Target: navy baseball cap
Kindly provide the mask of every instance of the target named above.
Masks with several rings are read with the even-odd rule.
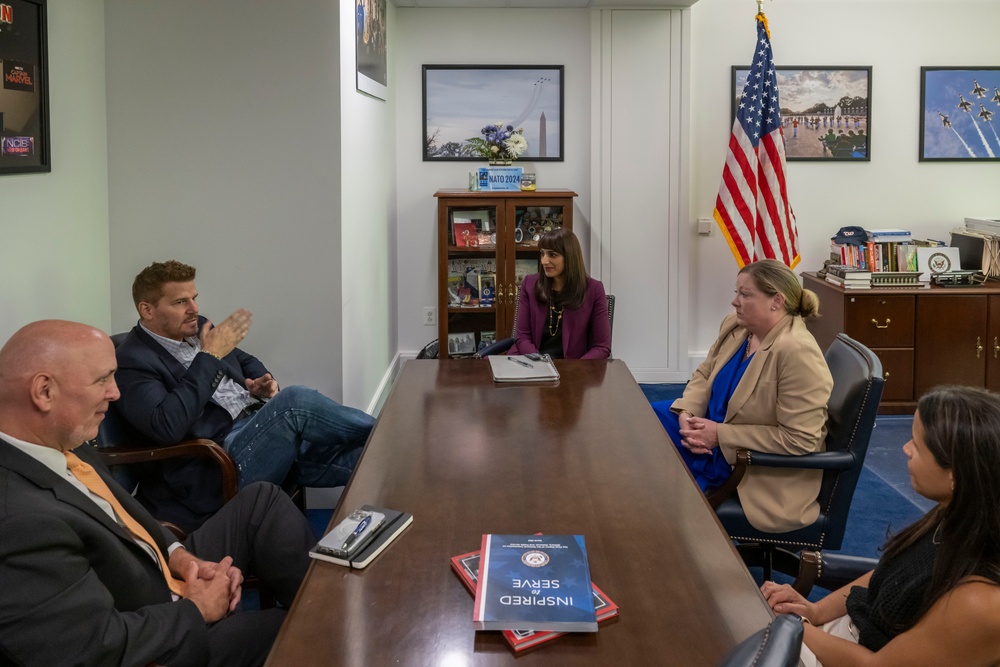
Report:
[[[869,236],[866,230],[858,226],[849,226],[847,227],[842,227],[831,240],[835,243],[841,244],[858,245],[865,245],[869,240]]]

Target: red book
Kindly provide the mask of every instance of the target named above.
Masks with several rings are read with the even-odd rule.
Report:
[[[478,247],[478,231],[475,224],[471,222],[463,222],[455,221],[453,224],[453,230],[455,245],[459,247],[467,247],[471,245],[470,240],[475,238],[475,246]]]
[[[515,653],[550,641],[566,633],[550,631],[512,630],[503,630],[502,634]],[[475,594],[479,571],[480,552],[478,550],[450,558],[451,566],[470,593]],[[602,591],[592,582],[595,611],[598,624],[619,614],[619,607]]]

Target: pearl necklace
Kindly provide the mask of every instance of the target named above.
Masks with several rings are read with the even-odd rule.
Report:
[[[565,307],[561,307],[557,310],[554,305],[550,302],[549,308],[550,312],[548,327],[549,336],[555,336],[559,329],[559,328]],[[553,326],[553,319],[555,323]]]

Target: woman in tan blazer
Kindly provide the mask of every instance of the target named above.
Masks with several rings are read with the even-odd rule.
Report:
[[[703,491],[716,487],[728,479],[737,448],[779,454],[804,454],[823,450],[826,433],[827,405],[832,388],[832,378],[820,348],[806,328],[804,319],[818,315],[818,298],[809,290],[803,290],[792,270],[776,260],[762,260],[745,266],[738,274],[733,305],[735,312],[723,319],[719,336],[678,400],[653,403],[653,407]],[[817,518],[822,471],[753,468],[747,472],[737,491],[748,520],[758,530],[783,533],[809,524]]]

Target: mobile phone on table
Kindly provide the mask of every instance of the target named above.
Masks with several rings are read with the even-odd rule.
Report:
[[[358,508],[331,530],[318,544],[320,549],[337,557],[349,559],[358,553],[374,538],[384,525],[385,517],[383,513]]]

